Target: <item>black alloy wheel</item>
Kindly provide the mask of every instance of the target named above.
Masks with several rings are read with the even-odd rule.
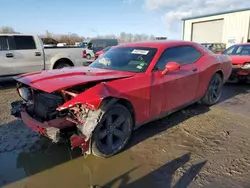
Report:
[[[222,90],[223,82],[221,75],[220,76],[217,72],[212,78],[209,85],[208,89],[205,95],[202,99],[202,102],[207,105],[212,105],[216,103],[220,98],[222,94]]]
[[[127,143],[131,135],[133,124],[132,117],[128,109],[120,104],[116,104],[112,106],[112,107],[105,111],[101,119],[101,120],[95,129],[92,139],[92,151],[94,155],[101,157],[109,157],[114,155],[123,149],[124,147]]]

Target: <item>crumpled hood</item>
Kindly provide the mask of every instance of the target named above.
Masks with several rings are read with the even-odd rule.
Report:
[[[250,56],[245,56],[233,55],[231,56],[230,56],[232,60],[232,64],[244,64],[246,62],[250,62]]]
[[[88,83],[88,82],[103,81],[111,79],[114,79],[130,77],[136,74],[136,73],[123,72],[119,71],[112,70],[102,69],[87,67],[76,67],[72,68],[65,68],[57,70],[52,70],[30,73],[25,74],[15,77],[16,81],[23,83],[32,87],[49,93],[52,92],[59,90],[66,89],[75,86]]]

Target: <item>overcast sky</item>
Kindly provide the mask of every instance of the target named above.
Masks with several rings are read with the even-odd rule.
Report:
[[[237,9],[246,8],[250,8],[250,0],[1,0],[1,9],[0,26],[12,26],[15,30],[26,33],[38,34],[45,33],[46,30],[57,33],[76,33],[85,36],[92,36],[104,34],[118,34],[123,31],[125,32],[138,33],[153,34],[157,36],[166,36],[172,39],[181,39],[182,33],[182,23],[181,18],[186,17]]]

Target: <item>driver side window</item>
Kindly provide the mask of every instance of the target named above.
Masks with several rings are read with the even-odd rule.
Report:
[[[8,50],[8,48],[7,37],[5,36],[1,36],[0,39],[0,51],[3,50]]]
[[[165,69],[166,64],[169,62],[176,62],[180,64],[181,65],[190,64],[195,62],[203,55],[198,50],[191,46],[185,45],[187,46],[180,46],[167,48],[162,54],[157,63],[154,69],[154,70],[158,71],[161,70],[161,71]]]

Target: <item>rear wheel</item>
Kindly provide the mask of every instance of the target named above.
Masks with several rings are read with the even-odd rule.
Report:
[[[89,54],[87,54],[86,57],[87,59],[91,59],[91,55]]]
[[[210,83],[206,93],[202,99],[201,100],[202,103],[208,105],[212,105],[216,103],[219,99],[221,97],[222,91],[223,81],[221,76],[217,73],[216,74],[215,73],[210,81]]]
[[[71,65],[69,63],[65,62],[61,62],[57,63],[57,65],[55,67],[55,69],[61,69],[67,67],[71,67]]]
[[[119,104],[115,104],[110,108],[105,111],[99,123],[95,129],[92,138],[92,153],[97,156],[100,157],[110,157],[121,151],[127,143],[131,135],[133,124],[132,117],[128,109],[125,107]]]

